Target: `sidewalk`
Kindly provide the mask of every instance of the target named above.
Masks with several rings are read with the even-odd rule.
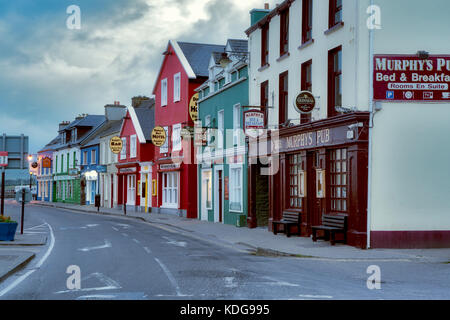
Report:
[[[330,259],[336,261],[346,261],[350,260],[365,261],[397,261],[417,261],[443,263],[450,262],[450,248],[446,249],[377,249],[363,250],[342,244],[331,246],[328,241],[313,242],[311,238],[292,236],[288,238],[283,234],[274,235],[265,228],[250,229],[245,227],[241,228],[229,225],[179,217],[177,215],[139,212],[127,210],[127,217],[140,219],[156,226],[203,239],[219,244],[231,246],[237,249],[249,251],[255,254],[268,255],[294,256],[299,258],[318,259]],[[124,217],[124,212],[116,209],[100,208],[99,213],[95,207],[58,203],[50,203],[33,201],[32,204],[67,209],[81,212],[105,214]]]

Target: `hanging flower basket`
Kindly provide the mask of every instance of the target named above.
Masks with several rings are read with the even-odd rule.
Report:
[[[9,217],[0,216],[0,241],[14,241],[14,238],[18,224],[17,222],[11,220],[11,218]]]

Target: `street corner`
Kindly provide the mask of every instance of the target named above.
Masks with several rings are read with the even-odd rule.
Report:
[[[10,250],[2,248],[0,250],[0,282],[4,281],[8,277],[25,266],[35,257],[35,253],[21,250]]]
[[[47,236],[43,234],[34,234],[26,233],[22,234],[18,231],[15,236],[13,241],[0,241],[0,247],[22,246],[42,246],[46,244],[47,242]]]

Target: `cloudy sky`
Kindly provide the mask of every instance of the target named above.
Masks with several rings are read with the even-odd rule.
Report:
[[[275,1],[247,0],[115,0],[41,0],[37,1],[21,0],[8,1],[0,0],[0,134],[5,133],[9,135],[23,133],[30,136],[30,152],[35,153],[56,135],[59,121],[72,120],[80,113],[103,114],[103,105],[117,101],[129,106],[132,95],[150,95],[162,58],[162,54],[169,39],[185,41],[224,44],[228,38],[246,38],[244,31],[250,24],[249,12],[252,8],[261,7],[268,1],[272,9]],[[73,3],[81,8],[81,30],[71,30],[66,27],[66,20],[71,16],[65,12]]]

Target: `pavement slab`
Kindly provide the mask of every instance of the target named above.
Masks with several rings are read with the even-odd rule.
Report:
[[[35,257],[35,253],[26,251],[18,250],[8,250],[0,249],[0,281],[2,281],[12,274],[17,271],[23,267]]]

